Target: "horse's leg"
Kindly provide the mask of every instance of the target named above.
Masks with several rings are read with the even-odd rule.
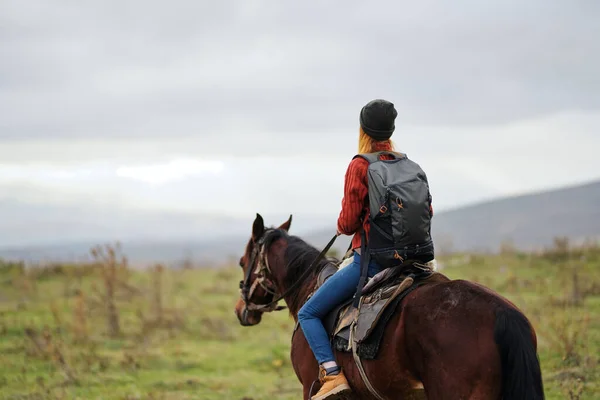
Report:
[[[311,396],[314,395],[314,390],[312,391],[311,392],[312,384],[310,385],[304,385],[303,388],[303,399],[306,400],[310,400]]]
[[[303,334],[302,330],[298,328],[293,337],[291,348],[291,360],[295,373],[303,387],[303,400],[310,400],[310,396],[314,395],[319,390],[320,386],[318,379],[318,364]]]

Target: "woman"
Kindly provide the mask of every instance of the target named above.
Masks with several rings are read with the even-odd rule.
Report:
[[[327,280],[304,305],[299,312],[298,317],[301,328],[319,364],[322,388],[311,400],[320,400],[347,393],[351,390],[343,373],[335,360],[330,344],[328,335],[321,321],[336,305],[353,296],[356,290],[360,276],[361,224],[368,237],[369,227],[368,217],[369,215],[367,170],[369,162],[358,156],[350,162],[345,177],[344,196],[342,202],[342,207],[337,224],[338,234],[353,235],[352,246],[354,253],[353,262],[340,270]],[[360,114],[359,153],[370,153],[380,151],[394,151],[393,145],[390,139],[395,129],[395,120],[397,113],[392,103],[384,100],[373,100],[363,107]],[[383,269],[371,259],[368,270],[368,277],[372,277]],[[388,155],[382,155],[381,159],[393,159]]]

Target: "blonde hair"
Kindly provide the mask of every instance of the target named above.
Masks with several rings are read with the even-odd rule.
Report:
[[[360,154],[371,153],[377,151],[376,147],[378,147],[385,144],[389,145],[389,150],[394,152],[394,146],[393,142],[389,139],[384,141],[377,141],[366,134],[361,126],[359,130],[359,134],[358,153]]]

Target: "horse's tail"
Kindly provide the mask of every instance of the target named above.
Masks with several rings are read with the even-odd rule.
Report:
[[[525,316],[516,309],[505,307],[497,309],[494,332],[494,339],[499,349],[502,368],[502,400],[526,399],[531,400],[544,400],[544,394],[541,370],[534,340],[535,333]]]

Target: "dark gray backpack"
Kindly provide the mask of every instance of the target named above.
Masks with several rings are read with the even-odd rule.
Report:
[[[425,262],[434,259],[434,248],[431,236],[432,200],[426,175],[419,165],[405,156],[391,152],[379,152],[375,153],[355,155],[366,159],[369,163],[367,175],[368,179],[368,190],[370,213],[369,219],[370,227],[365,250],[374,260],[384,267],[391,267],[400,265],[406,260],[415,260]],[[382,160],[378,158],[383,154],[393,155],[394,160]]]

